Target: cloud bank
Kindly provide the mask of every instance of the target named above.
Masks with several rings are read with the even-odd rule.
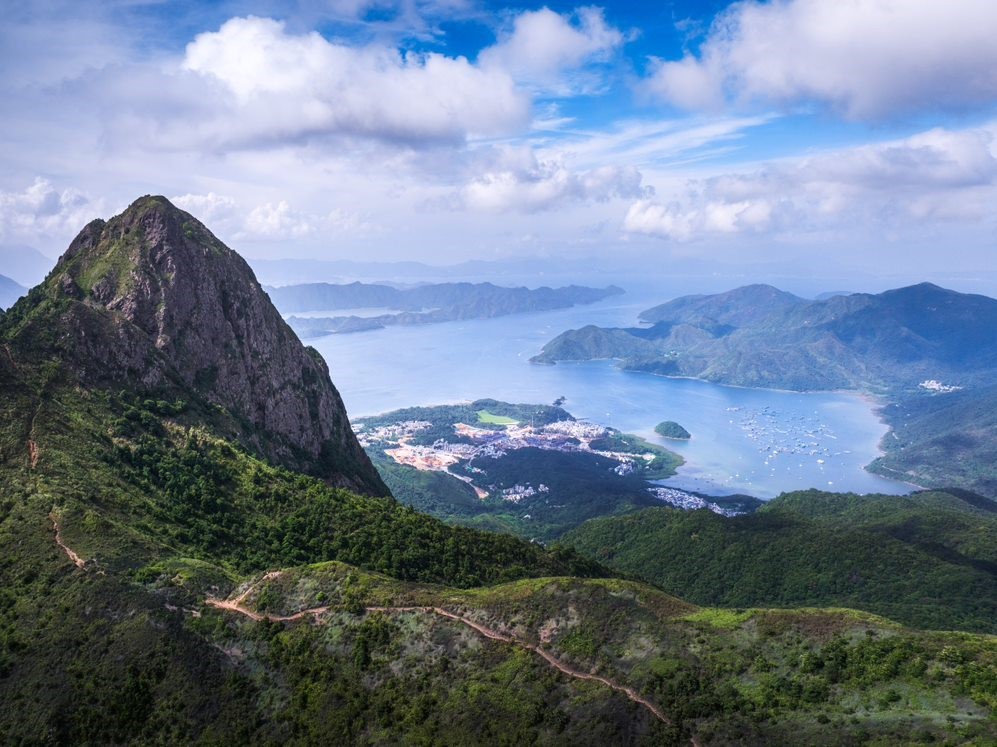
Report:
[[[566,163],[563,155],[538,156],[531,148],[502,149],[493,163],[460,190],[460,204],[471,209],[499,212],[516,211],[530,213],[554,209],[576,202],[606,202],[615,198],[635,198],[650,195],[652,190],[642,185],[643,177],[634,166],[607,165],[588,170],[573,170]]]
[[[39,236],[60,236],[76,232],[95,216],[95,211],[101,209],[101,203],[94,203],[82,192],[76,189],[57,190],[48,180],[38,177],[23,191],[0,191],[0,241],[22,241],[29,242]]]
[[[748,0],[736,3],[717,17],[699,51],[676,61],[658,61],[645,86],[666,101],[686,110],[716,110],[728,104],[792,105],[802,102],[819,102],[853,119],[872,120],[941,109],[964,109],[997,101],[997,4],[989,0],[775,0],[769,3]]]
[[[864,227],[871,233],[902,232],[929,222],[982,221],[990,217],[997,197],[997,158],[994,153],[996,127],[961,131],[934,129],[900,141],[852,148],[803,159],[771,163],[758,171],[731,173],[691,181],[669,201],[639,200],[631,205],[623,222],[628,232],[679,241],[757,233],[803,233]]]

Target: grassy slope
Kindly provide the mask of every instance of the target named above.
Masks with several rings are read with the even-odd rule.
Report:
[[[318,605],[331,607],[312,625],[257,624],[230,612],[207,610],[199,623],[219,646],[244,652],[238,666],[247,671],[294,671],[302,675],[291,682],[263,674],[262,690],[273,702],[302,701],[317,709],[329,706],[322,677],[326,667],[346,667],[367,689],[346,698],[336,716],[364,725],[350,735],[377,743],[395,739],[402,727],[411,741],[462,743],[686,743],[692,733],[703,743],[824,744],[876,738],[882,743],[928,741],[958,735],[984,743],[995,731],[990,717],[997,695],[994,639],[963,634],[915,632],[874,616],[843,610],[721,610],[697,608],[641,584],[619,580],[537,579],[462,591],[406,584],[334,563],[302,567],[252,587],[245,605],[272,614],[289,614]],[[530,645],[539,645],[563,663],[584,672],[593,671],[630,687],[657,705],[673,723],[663,725],[641,708],[598,683],[579,682],[557,674],[535,654],[517,645],[485,642],[466,627],[427,612],[353,614],[362,605],[440,606]],[[285,715],[294,735],[310,727],[309,712],[290,709]]]
[[[595,559],[619,570],[635,574],[698,603],[740,606],[763,605],[828,605],[858,607],[917,626],[997,632],[997,515],[984,498],[971,502],[947,493],[927,492],[908,497],[844,495],[807,491],[780,497],[752,515],[726,518],[704,511],[684,512],[661,508],[613,518],[592,520],[567,536],[566,540]]]

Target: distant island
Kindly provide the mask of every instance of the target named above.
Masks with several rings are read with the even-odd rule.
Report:
[[[691,434],[683,426],[673,421],[663,421],[656,426],[654,430],[659,435],[665,438],[676,440],[690,440]]]
[[[958,485],[997,499],[997,325],[997,300],[985,296],[960,293],[926,283],[875,294],[834,295],[814,302],[766,285],[750,285],[719,294],[684,296],[643,311],[638,318],[648,326],[625,328],[584,327],[557,335],[532,360],[537,363],[614,358],[627,370],[696,378],[725,384],[795,390],[851,390],[875,395],[887,401],[880,414],[893,430],[881,444],[885,454],[868,467],[874,472],[919,485],[938,487]]]
[[[565,332],[548,343],[533,361],[543,363],[618,357],[626,369],[693,377],[738,386],[781,388],[799,391],[844,389],[885,392],[914,388],[927,379],[965,387],[992,382],[997,371],[997,300],[980,295],[964,294],[925,283],[878,294],[837,295],[822,301],[809,301],[767,285],[751,285],[720,294],[681,297],[642,312],[638,319],[650,326],[629,328],[603,328],[591,326]]]
[[[423,511],[452,522],[510,532],[531,539],[551,540],[589,519],[661,505],[687,509],[705,508],[728,516],[755,510],[761,501],[747,497],[707,498],[650,482],[672,476],[683,461],[679,455],[639,437],[593,423],[577,420],[562,407],[481,400],[467,404],[409,408],[353,421],[358,438],[396,498]]]
[[[409,288],[399,288],[389,285],[354,282],[349,284],[316,283],[266,288],[275,305],[285,314],[292,314],[286,320],[301,337],[308,338],[330,334],[366,331],[397,325],[417,325],[459,320],[492,318],[517,313],[555,310],[599,301],[624,292],[621,288],[612,285],[601,289],[574,285],[558,288],[503,287],[488,283],[445,283],[421,285]],[[370,315],[348,314],[318,317],[300,317],[293,313],[372,309],[383,312]]]

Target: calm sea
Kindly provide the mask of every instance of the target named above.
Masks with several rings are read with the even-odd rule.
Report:
[[[862,467],[878,455],[878,443],[887,430],[875,414],[874,403],[856,395],[833,393],[804,394],[740,388],[622,371],[609,360],[541,367],[527,362],[547,341],[564,330],[591,324],[602,326],[633,326],[638,312],[666,299],[628,295],[569,310],[413,327],[402,327],[306,340],[323,354],[352,418],[409,406],[442,404],[484,398],[526,403],[548,403],[565,396],[564,406],[572,415],[640,435],[681,453],[687,462],[667,485],[714,494],[742,492],[768,499],[784,491],[813,487],[838,491],[907,493],[912,486],[869,474]],[[694,435],[688,443],[658,438],[652,428],[662,420],[676,420]]]

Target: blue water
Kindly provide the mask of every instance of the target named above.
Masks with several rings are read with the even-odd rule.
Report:
[[[352,418],[409,406],[443,404],[483,398],[532,403],[550,403],[564,395],[564,407],[573,415],[639,435],[681,453],[687,462],[666,485],[718,495],[741,491],[767,500],[784,491],[814,487],[837,491],[907,493],[912,486],[870,474],[862,468],[879,454],[878,443],[887,430],[874,413],[874,403],[856,395],[836,393],[797,393],[729,387],[704,382],[621,371],[611,360],[541,366],[527,362],[547,341],[564,330],[591,324],[602,326],[633,326],[639,311],[665,299],[620,297],[568,310],[412,327],[400,327],[307,340],[323,354]],[[660,420],[676,420],[694,435],[687,443],[658,438],[652,429]]]

